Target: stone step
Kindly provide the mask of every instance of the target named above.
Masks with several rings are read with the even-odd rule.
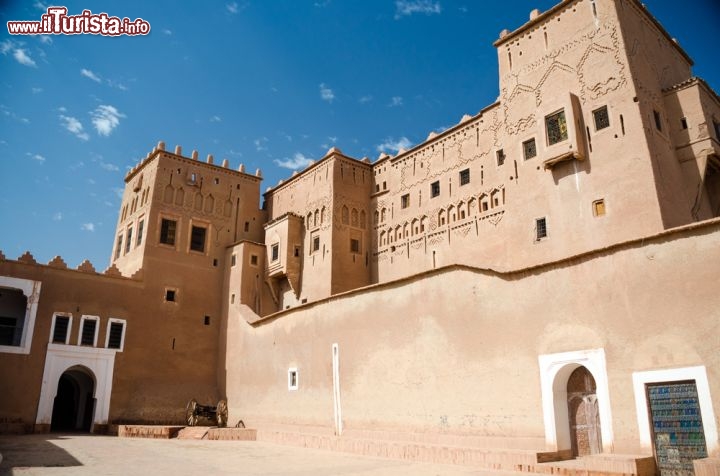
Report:
[[[213,427],[201,426],[196,426],[194,427],[186,427],[180,430],[177,435],[177,439],[186,440],[201,440],[205,438],[209,430]]]
[[[339,437],[333,435],[269,430],[258,430],[257,440],[286,445],[343,452],[366,456],[434,463],[470,466],[499,472],[520,473],[528,475],[597,476],[655,476],[655,463],[653,457],[642,455],[596,455],[565,461],[548,461],[547,457],[548,453],[528,450],[499,449],[442,445],[423,442],[415,442]]]
[[[118,436],[128,438],[168,439],[175,438],[184,427],[180,426],[156,425],[118,425]]]
[[[225,440],[248,441],[257,441],[257,432],[255,429],[241,428],[219,428],[215,427],[209,429],[206,440]]]

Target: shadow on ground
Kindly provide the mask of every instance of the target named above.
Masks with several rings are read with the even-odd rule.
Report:
[[[2,461],[0,465],[0,476],[13,476],[13,468],[52,467],[68,467],[79,466],[83,464],[62,448],[52,442],[68,438],[59,434],[25,435],[0,435],[0,454],[2,454]]]

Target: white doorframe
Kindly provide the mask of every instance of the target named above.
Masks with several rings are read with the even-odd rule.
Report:
[[[49,343],[47,352],[37,413],[36,424],[51,424],[54,401],[57,394],[59,380],[63,373],[70,368],[78,366],[84,367],[90,371],[95,381],[94,396],[96,403],[92,426],[96,424],[107,424],[108,420],[114,367],[114,358],[117,350],[89,347],[74,346]]]
[[[659,383],[689,380],[694,380],[696,385],[703,426],[708,454],[712,455],[720,448],[720,444],[708,379],[705,366],[690,367],[634,372],[632,376],[635,397],[637,421],[641,447],[649,451],[653,448],[652,443],[651,424],[649,418],[647,395],[645,385],[649,383]]]
[[[614,440],[613,435],[609,388],[604,350],[601,348],[542,355],[538,356],[539,361],[543,412],[545,426],[546,448],[554,450],[563,450],[570,449],[570,434],[567,405],[567,381],[572,371],[581,366],[587,368],[595,380],[598,405],[603,452],[612,453]]]

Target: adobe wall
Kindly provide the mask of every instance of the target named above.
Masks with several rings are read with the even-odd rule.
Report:
[[[715,129],[715,124],[720,124],[720,99],[702,80],[692,79],[664,92],[663,97],[666,109],[673,120],[669,122],[671,139],[675,147],[678,161],[683,172],[685,195],[690,200],[691,212],[695,219],[702,220],[712,218],[717,212],[711,205],[707,188],[711,180],[706,180],[712,168],[710,155],[720,156],[720,131]]]
[[[221,273],[218,284],[206,279],[202,272],[196,272],[196,279],[178,283],[176,303],[165,302],[165,285],[173,283],[174,269],[166,265],[167,277],[151,274],[131,279],[122,277],[118,273],[98,274],[88,265],[83,265],[84,271],[69,269],[56,258],[50,266],[32,263],[26,257],[23,261],[0,259],[0,275],[42,282],[41,286],[30,354],[2,353],[0,359],[0,399],[0,421],[21,422],[28,430],[35,422],[54,312],[72,316],[69,345],[60,345],[69,350],[77,346],[82,315],[99,316],[99,327],[96,347],[100,350],[105,347],[109,318],[126,320],[124,349],[115,354],[109,418],[109,422],[179,423],[183,421],[185,405],[193,397],[206,403],[217,402],[217,346],[220,323],[220,295],[207,303],[208,285],[217,290],[222,283]],[[205,326],[204,315],[210,316],[210,324]]]
[[[662,230],[664,226],[658,207],[657,192],[644,129],[644,120],[634,99],[635,90],[614,3],[579,0],[564,3],[497,42],[501,93],[497,102],[439,135],[433,134],[420,146],[374,165],[376,180],[384,186],[372,198],[380,214],[374,237],[376,282],[384,282],[455,262],[504,270],[537,264]],[[546,117],[564,109],[569,138],[552,145],[547,137]],[[548,239],[535,240],[535,219],[546,217]],[[609,127],[596,128],[594,111],[607,107]],[[600,218],[593,215],[594,201],[604,200],[606,214]],[[581,158],[546,165],[550,161],[571,152]],[[523,143],[534,140],[536,156],[527,157]],[[461,184],[459,172],[469,171],[469,183]],[[432,197],[430,184],[438,182],[439,195]],[[410,206],[402,208],[402,197],[407,194]],[[502,164],[497,161],[501,150],[504,157]]]
[[[206,162],[197,160],[197,152],[193,151],[193,158],[183,157],[179,147],[174,154],[157,147],[127,175],[111,261],[125,276],[129,276],[153,260],[167,260],[175,251],[185,254],[187,260],[201,266],[209,260],[222,259],[225,247],[240,240],[261,241],[264,234],[265,213],[259,208],[260,190],[260,177],[229,169],[227,160],[216,166],[211,155]],[[163,218],[177,221],[174,246],[160,244],[161,222]],[[206,228],[205,249],[203,253],[190,250],[191,226]],[[144,236],[141,244],[137,241],[140,220],[144,223]],[[133,231],[131,247],[126,247],[128,231],[131,227]],[[121,253],[117,254],[117,244],[119,235],[123,238]]]
[[[720,355],[717,351],[720,301],[715,287],[720,276],[714,263],[720,262],[720,220],[613,247],[542,267],[509,273],[454,266],[391,283],[373,286],[273,315],[251,326],[245,319],[257,319],[245,306],[230,310],[227,323],[227,353],[225,360],[231,425],[240,418],[250,427],[265,428],[283,426],[333,433],[333,378],[331,345],[339,344],[339,374],[342,416],[345,432],[386,431],[427,439],[439,436],[474,436],[486,447],[545,448],[539,355],[593,349],[605,350],[613,439],[605,442],[607,452],[651,454],[652,449],[640,446],[632,372],[693,366],[706,366],[714,409],[720,409]],[[288,390],[288,368],[298,368],[299,389]]]
[[[691,76],[692,61],[668,35],[639,2],[628,0],[619,0],[616,7],[621,27],[622,37],[632,81],[636,90],[637,106],[643,121],[644,140],[638,142],[647,144],[648,149],[647,154],[652,167],[657,199],[665,229],[694,221],[691,212],[693,204],[689,191],[683,186],[683,174],[676,155],[676,149],[671,137],[671,131],[682,116],[674,116],[663,100],[663,90],[688,80]]]

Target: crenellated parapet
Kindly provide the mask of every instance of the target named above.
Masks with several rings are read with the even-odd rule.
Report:
[[[166,145],[164,141],[159,141],[157,145],[142,159],[134,166],[129,170],[125,177],[126,182],[131,181],[141,169],[156,157],[161,154],[171,155],[172,157],[183,159],[207,166],[211,166],[217,169],[225,169],[231,172],[238,172],[249,177],[260,179],[262,178],[262,171],[258,168],[253,176],[245,172],[245,165],[241,163],[236,170],[232,170],[230,166],[230,161],[225,157],[220,164],[215,164],[215,159],[213,154],[207,154],[205,161],[199,160],[199,151],[193,150],[189,157],[182,154],[182,145],[176,145],[173,153],[165,149]]]
[[[15,260],[8,259],[0,249],[0,262],[4,261],[8,263],[15,262],[30,266],[41,268],[52,268],[58,270],[64,270],[74,272],[79,272],[101,276],[118,277],[123,277],[118,269],[114,264],[109,266],[105,271],[101,272],[97,271],[92,263],[87,259],[83,260],[81,264],[74,269],[69,267],[65,261],[61,256],[55,256],[46,264],[39,263],[30,251],[25,252]],[[143,276],[142,269],[136,272],[131,278],[124,278],[126,279],[141,280]]]

